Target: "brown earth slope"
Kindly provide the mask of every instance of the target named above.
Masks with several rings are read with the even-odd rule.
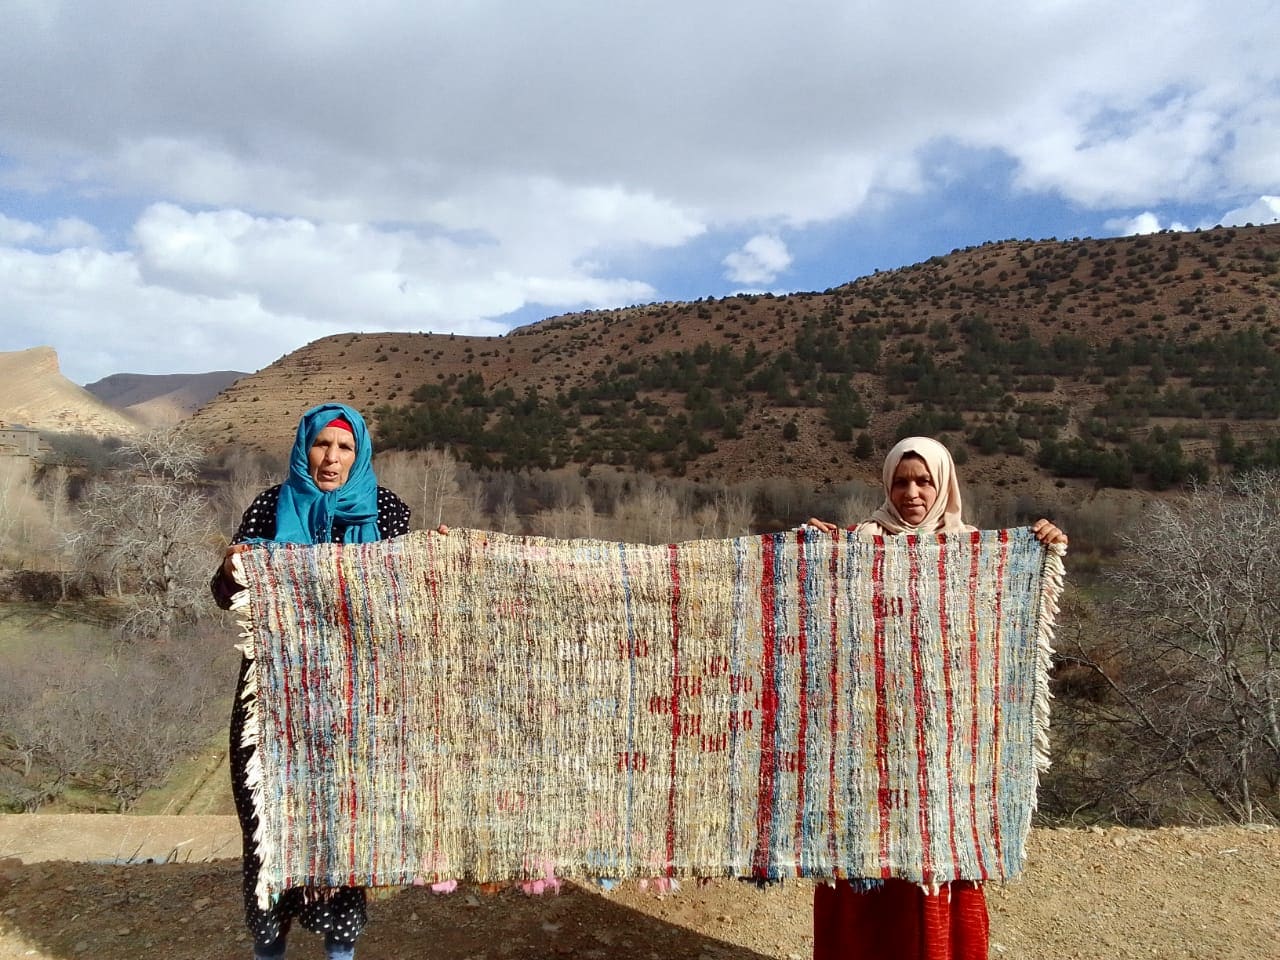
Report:
[[[883,331],[880,357],[898,360],[921,347],[945,366],[961,356],[956,331],[972,317],[990,323],[998,336],[1014,340],[1024,328],[1040,343],[1062,333],[1098,346],[1141,337],[1195,339],[1246,330],[1268,339],[1280,334],[1280,225],[1095,240],[1004,241],[956,251],[909,267],[869,276],[824,292],[750,295],[579,313],[551,318],[494,339],[423,333],[344,334],[315,341],[236,383],[196,413],[193,423],[216,442],[253,445],[277,455],[288,447],[300,412],[325,399],[347,402],[369,415],[381,403],[405,404],[416,387],[479,374],[486,394],[509,387],[517,398],[534,387],[544,399],[618,375],[618,364],[707,345],[740,353],[750,348],[768,358],[792,349],[806,321],[835,324],[837,331]],[[715,450],[693,458],[686,475],[732,481],[780,475],[820,481],[875,474],[875,464],[851,462],[848,443],[837,446],[823,409],[804,400],[781,406],[759,393],[749,402],[738,438],[713,437]],[[1071,436],[1105,394],[1096,378],[1063,376],[1047,391],[1030,383],[1010,383],[1006,389],[1018,399],[1066,409],[1072,418],[1063,435]],[[869,431],[883,444],[905,414],[880,373],[858,372],[849,377],[870,414]],[[971,458],[965,476],[973,483],[1025,483],[1037,471],[1026,460],[1000,455]],[[629,410],[646,400],[673,413],[684,409],[683,395],[644,390]],[[1241,440],[1272,429],[1277,423],[1257,418],[1232,424]],[[788,447],[782,430],[794,417],[802,443]],[[1211,438],[1218,424],[1197,419],[1198,431]],[[1137,382],[1148,378],[1146,367],[1131,371]],[[1207,440],[1188,452],[1205,453]]]
[[[1053,960],[1134,960],[1138,958],[1225,960],[1280,958],[1280,829],[1219,828],[1155,830],[1035,830],[1031,836],[1029,868],[1023,880],[989,888],[993,957]],[[560,895],[530,899],[514,891],[490,897],[464,889],[443,897],[416,888],[372,905],[373,920],[359,948],[362,960],[495,958],[636,958],[640,960],[801,960],[811,956],[810,921],[811,884],[795,880],[763,891],[737,881],[716,881],[660,897],[627,883],[608,893],[569,884]],[[35,834],[56,835],[55,825],[22,829],[34,819],[0,818],[0,960],[135,960],[156,955],[177,960],[245,960],[251,951],[240,917],[238,861],[197,862],[201,851],[222,850],[236,829],[229,817],[156,818],[157,852],[175,851],[179,862],[119,866],[37,859],[58,850],[33,851]],[[121,817],[75,818],[63,852],[120,850]],[[290,957],[318,958],[323,955],[317,938],[298,933]],[[13,856],[22,843],[30,863]]]
[[[0,353],[0,420],[46,431],[125,437],[138,433],[139,425],[127,416],[105,404],[61,374],[56,352],[50,347],[36,347],[25,350]]]

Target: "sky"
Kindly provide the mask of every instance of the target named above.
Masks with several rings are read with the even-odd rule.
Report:
[[[564,312],[757,291],[819,290],[984,241],[1106,236],[1280,220],[1280,3],[1275,0],[1064,0],[890,3],[885,0],[617,0],[446,0],[142,2],[0,0],[0,351],[53,345],[66,377],[83,384],[111,374],[255,370],[320,337],[340,332],[423,331],[489,335]]]

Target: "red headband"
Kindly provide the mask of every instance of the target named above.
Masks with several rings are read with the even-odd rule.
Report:
[[[337,417],[324,426],[325,428],[332,427],[338,428],[354,434],[353,428],[345,418]]]

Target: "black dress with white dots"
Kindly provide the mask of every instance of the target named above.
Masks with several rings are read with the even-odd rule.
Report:
[[[247,658],[242,661],[231,718],[230,735],[230,767],[234,798],[243,837],[243,887],[246,923],[257,944],[274,943],[286,934],[295,916],[306,930],[324,934],[329,942],[353,943],[367,920],[364,888],[345,887],[323,892],[294,888],[284,892],[268,910],[260,910],[255,893],[260,865],[252,838],[258,823],[245,773],[254,748],[241,745],[243,730],[252,700],[242,697],[251,662]],[[277,485],[259,494],[245,512],[232,543],[255,539],[274,540],[276,529],[276,510],[281,487]],[[410,509],[395,493],[380,486],[377,490],[377,524],[381,540],[409,532]],[[224,576],[220,564],[210,584],[216,604],[226,610],[239,587]],[[345,527],[334,522],[333,542],[342,542]]]

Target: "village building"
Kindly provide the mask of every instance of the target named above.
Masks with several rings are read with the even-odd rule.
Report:
[[[50,452],[51,448],[42,439],[38,431],[21,425],[0,421],[0,457],[21,457],[31,459],[38,458]]]

